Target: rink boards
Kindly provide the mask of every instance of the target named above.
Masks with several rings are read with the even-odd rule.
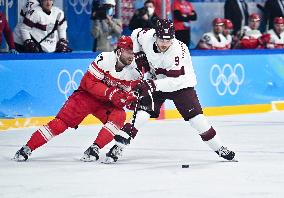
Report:
[[[246,50],[244,51],[236,50],[230,51],[192,51],[192,59],[194,68],[197,75],[198,84],[196,88],[200,101],[204,109],[205,115],[223,115],[265,112],[284,109],[284,95],[284,68],[283,63],[284,57],[282,50]],[[55,115],[71,93],[78,87],[80,80],[91,62],[99,53],[73,53],[71,54],[39,54],[1,55],[0,62],[0,130],[11,128],[25,127],[44,124]],[[169,101],[165,103],[160,119],[175,119],[180,117],[173,103]],[[82,124],[88,124],[99,123],[96,119],[89,117]]]

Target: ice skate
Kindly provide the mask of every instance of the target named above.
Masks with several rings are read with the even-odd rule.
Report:
[[[24,145],[21,149],[17,151],[14,157],[13,159],[12,157],[12,160],[17,161],[26,161],[29,157],[30,156],[32,151],[31,150],[27,145]]]
[[[231,151],[225,147],[221,146],[217,151],[215,151],[219,156],[220,157],[221,157],[227,160],[232,161],[238,161],[233,157],[235,157],[235,153],[232,151]]]
[[[92,145],[85,151],[83,156],[80,160],[85,162],[89,162],[96,161],[99,159],[99,153],[100,147],[99,149],[98,145],[94,144]]]
[[[109,164],[116,162],[118,159],[118,158],[122,156],[123,148],[122,146],[115,144],[106,155],[106,159],[105,159],[104,163]]]

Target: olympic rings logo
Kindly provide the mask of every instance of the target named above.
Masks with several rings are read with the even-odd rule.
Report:
[[[212,85],[216,87],[216,89],[217,93],[221,96],[225,95],[228,91],[230,95],[235,95],[238,93],[240,85],[244,82],[245,76],[245,72],[244,68],[242,64],[237,64],[233,67],[229,64],[225,64],[222,69],[218,64],[214,64],[211,68],[210,73],[210,81]]]
[[[91,14],[92,1],[94,0],[68,0],[69,4],[73,7],[75,13],[78,15],[83,14],[81,13]]]
[[[75,90],[78,88],[78,83],[77,85],[76,79],[77,79],[79,83],[81,79],[84,74],[80,69],[78,69],[74,72],[72,76],[71,75],[68,70],[64,69],[62,70],[61,70],[58,76],[57,81],[57,85],[60,92],[65,96],[66,100],[67,100],[69,95]],[[61,86],[61,85],[65,83],[65,86]]]

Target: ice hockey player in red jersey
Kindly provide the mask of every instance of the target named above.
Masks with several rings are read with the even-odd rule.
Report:
[[[17,151],[13,159],[16,161],[26,161],[34,150],[45,144],[54,137],[64,132],[69,127],[76,128],[87,115],[91,114],[100,120],[104,125],[99,132],[97,137],[93,144],[86,150],[81,160],[84,161],[91,161],[98,160],[99,156],[99,150],[113,140],[115,134],[118,134],[126,119],[126,114],[123,108],[138,100],[131,88],[141,81],[141,74],[137,69],[134,61],[133,44],[130,36],[122,36],[117,43],[117,48],[111,52],[104,52],[98,55],[94,61],[90,65],[87,71],[81,81],[79,88],[70,96],[54,119],[34,132],[28,142],[21,149]]]
[[[173,24],[170,20],[162,19],[164,20],[158,20],[156,28],[147,30],[139,28],[133,31],[131,36],[133,43],[137,66],[144,68],[146,80],[137,87],[141,92],[142,96],[146,93],[150,93],[141,99],[141,107],[137,113],[134,127],[131,123],[126,123],[122,129],[124,131],[134,138],[139,129],[145,124],[150,117],[157,118],[160,113],[160,108],[166,100],[172,100],[185,121],[189,122],[194,129],[196,129],[202,140],[215,152],[221,157],[227,160],[233,160],[235,156],[234,152],[228,149],[221,143],[215,130],[209,123],[207,119],[204,115],[195,90],[194,88],[197,83],[196,76],[193,68],[190,54],[187,46],[183,43],[174,38],[175,32]],[[129,142],[118,141],[107,154],[106,163],[115,162],[123,151],[124,143],[128,144]]]

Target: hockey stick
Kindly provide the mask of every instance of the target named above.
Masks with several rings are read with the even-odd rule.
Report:
[[[138,98],[137,102],[136,102],[134,110],[131,124],[131,129],[130,131],[131,133],[134,127],[137,115],[141,100],[140,97],[140,92],[138,92],[137,98]]]
[[[42,39],[38,42],[38,46],[39,45],[49,37],[49,36],[55,32],[58,26],[61,15],[61,12],[59,12],[56,19],[55,24],[52,30]]]

